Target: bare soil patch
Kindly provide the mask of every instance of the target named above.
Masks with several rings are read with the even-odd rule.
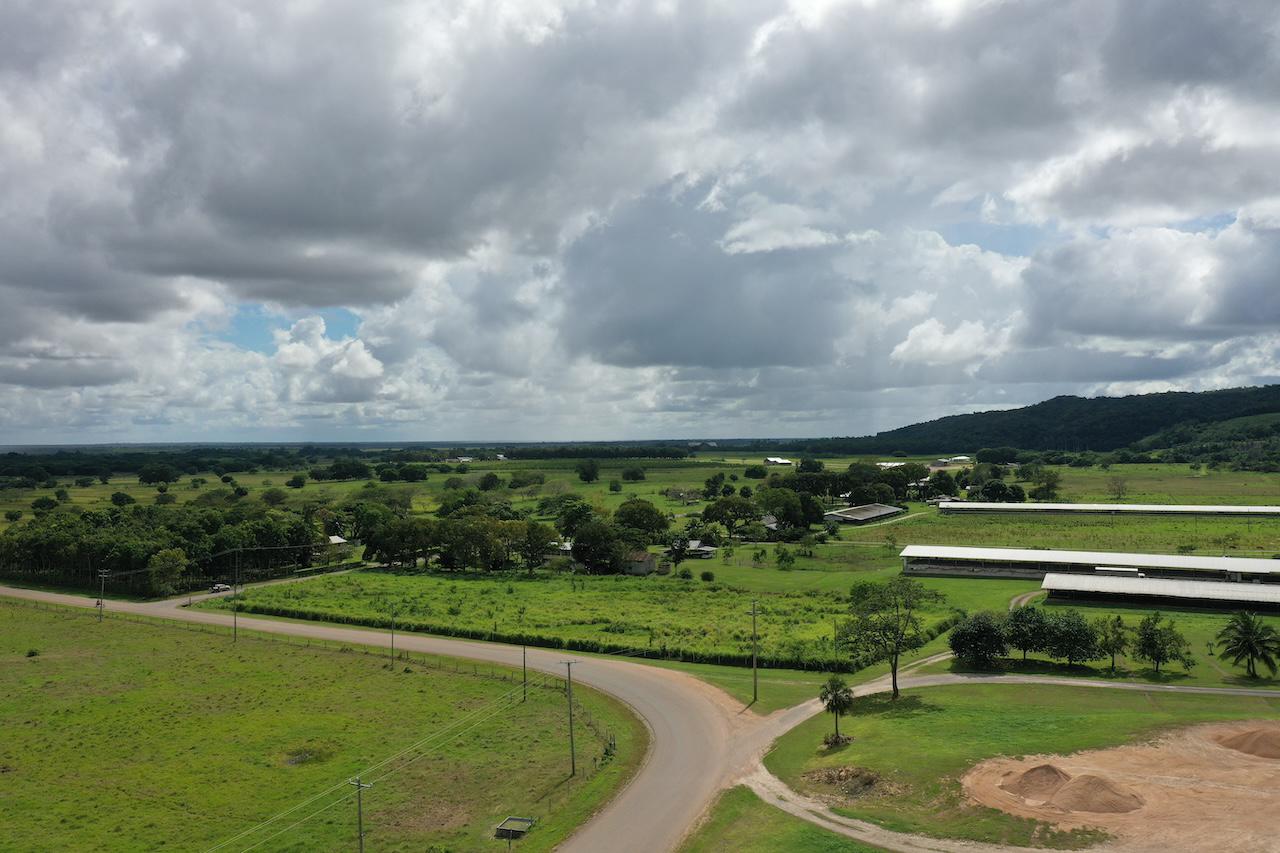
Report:
[[[961,781],[970,800],[1017,815],[1048,822],[1063,830],[1086,827],[1104,830],[1115,838],[1114,849],[1128,851],[1229,851],[1233,853],[1280,852],[1276,816],[1280,808],[1280,721],[1252,721],[1181,728],[1151,742],[1061,756],[1031,756],[1020,759],[996,758],[974,766]]]
[[[891,786],[880,774],[867,768],[852,766],[842,766],[815,769],[804,774],[806,780],[831,789],[846,799],[851,799],[877,793],[886,792]]]

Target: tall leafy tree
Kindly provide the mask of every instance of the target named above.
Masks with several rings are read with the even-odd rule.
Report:
[[[1048,621],[1047,641],[1045,650],[1054,658],[1065,659],[1069,665],[1096,659],[1100,656],[1096,632],[1078,611],[1069,610],[1063,613],[1053,614]]]
[[[1008,614],[1004,624],[1005,639],[1010,646],[1022,652],[1022,660],[1025,661],[1029,652],[1043,651],[1047,630],[1046,618],[1043,609],[1028,606],[1015,609]]]
[[[1217,635],[1217,641],[1222,645],[1218,656],[1224,659],[1230,659],[1233,665],[1239,666],[1241,662],[1245,662],[1247,675],[1252,679],[1258,676],[1257,665],[1260,661],[1274,677],[1277,672],[1277,661],[1280,657],[1280,636],[1273,626],[1266,624],[1258,615],[1248,612],[1236,612]]]
[[[919,611],[944,600],[941,594],[927,588],[913,578],[897,575],[885,583],[864,582],[853,585],[850,595],[851,618],[844,628],[842,640],[856,653],[869,653],[882,660],[889,660],[893,698],[897,699],[900,694],[898,679],[899,662],[902,654],[920,647],[926,640]]]
[[[1141,621],[1137,629],[1133,646],[1133,657],[1139,660],[1150,662],[1158,674],[1163,664],[1173,662],[1180,663],[1184,669],[1189,669],[1196,663],[1190,652],[1190,645],[1171,620],[1166,621],[1161,612],[1157,611],[1150,614]]]
[[[1098,649],[1101,653],[1110,657],[1110,670],[1114,673],[1116,669],[1116,656],[1123,654],[1131,647],[1133,629],[1117,614],[1109,617],[1102,617],[1094,623]]]
[[[991,668],[996,661],[1007,653],[1008,647],[999,617],[989,611],[983,611],[968,616],[952,629],[949,638],[949,645],[956,657],[969,665],[982,668]]]

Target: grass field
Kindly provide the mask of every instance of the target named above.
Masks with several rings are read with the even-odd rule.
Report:
[[[740,663],[751,653],[751,601],[757,601],[761,655],[779,665],[798,665],[787,662],[832,660],[834,622],[848,615],[844,594],[820,591],[755,593],[730,585],[669,577],[585,576],[519,572],[500,574],[456,573],[401,574],[367,570],[338,576],[318,577],[300,583],[252,588],[241,597],[240,608],[250,612],[371,625],[389,624],[391,611],[404,629],[553,646],[573,640],[585,651],[633,650],[637,653],[711,663]],[[972,589],[997,605],[1005,589],[1033,587],[1017,584]],[[934,623],[951,614],[944,604],[926,615]],[[231,603],[218,599],[203,606],[225,608]],[[773,568],[754,571],[780,573]]]
[[[372,850],[472,850],[493,847],[492,827],[508,814],[532,815],[540,821],[520,849],[548,851],[613,794],[635,770],[647,749],[644,726],[618,703],[586,688],[576,689],[579,777],[567,779],[564,694],[557,684],[530,690],[527,703],[508,706],[513,680],[453,671],[447,659],[402,659],[391,669],[384,657],[243,637],[233,647],[228,638],[164,625],[109,619],[99,625],[90,614],[0,602],[0,822],[5,850],[70,849],[83,850],[204,849],[334,785],[336,790],[272,829],[334,801],[333,807],[257,849],[272,850],[349,850],[355,846],[354,805],[346,779],[433,733],[437,738],[363,778],[377,782],[364,796],[367,839]],[[617,738],[617,756],[596,768],[609,734]],[[266,831],[226,848],[239,850],[267,837]]]
[[[705,822],[681,848],[681,853],[775,853],[780,850],[789,853],[874,853],[878,850],[816,826],[773,807],[760,800],[749,788],[738,786],[723,793],[714,804]]]
[[[780,739],[765,760],[769,769],[797,790],[816,795],[834,795],[834,789],[805,777],[807,772],[828,767],[855,766],[880,774],[881,780],[868,795],[847,799],[836,811],[900,831],[1027,846],[1082,847],[1099,839],[1090,831],[1056,832],[1032,821],[964,802],[958,779],[972,765],[987,758],[1042,753],[1068,753],[1129,742],[1172,726],[1215,720],[1280,717],[1280,699],[1187,695],[1050,686],[958,685],[907,691],[897,703],[883,696],[859,698],[853,713],[841,722],[842,733],[853,736],[852,744],[828,752],[820,742],[833,725],[830,715],[816,716]]]

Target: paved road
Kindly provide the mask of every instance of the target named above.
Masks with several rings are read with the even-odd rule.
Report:
[[[763,717],[752,712],[723,692],[689,675],[629,661],[581,656],[574,668],[574,678],[627,702],[647,724],[651,738],[646,761],[628,786],[558,849],[572,853],[597,853],[604,850],[626,853],[673,850],[692,829],[720,789],[745,782],[766,801],[808,821],[881,848],[912,853],[928,851],[1003,853],[1016,849],[896,833],[832,813],[826,806],[793,791],[763,767],[763,755],[778,737],[823,710],[816,699]],[[1278,691],[1137,684],[1041,676],[950,674],[911,675],[911,671],[950,656],[942,652],[904,667],[900,678],[903,689],[963,683],[1055,684],[1106,689],[1275,697]],[[520,666],[521,647],[403,633],[395,638],[399,649]],[[254,617],[238,618],[247,630],[374,646],[388,645],[387,634],[318,623],[281,621]],[[233,618],[223,612],[188,610],[185,597],[161,602],[109,602],[111,610],[206,624],[229,625]],[[94,598],[0,586],[0,595],[72,606],[94,607]],[[563,675],[568,652],[528,648],[528,664],[536,670]],[[855,687],[857,696],[889,690],[888,676]]]

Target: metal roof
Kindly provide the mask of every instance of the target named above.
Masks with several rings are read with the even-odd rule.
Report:
[[[944,511],[997,512],[1036,512],[1127,513],[1150,514],[1195,514],[1206,515],[1219,514],[1269,516],[1280,517],[1280,506],[1272,505],[1192,505],[1158,504],[1084,503],[1013,503],[958,501],[946,501],[939,504],[940,509]]]
[[[825,512],[824,517],[835,517],[850,520],[868,520],[904,512],[903,508],[877,503],[874,503]]]
[[[946,560],[1077,565],[1085,565],[1092,569],[1098,566],[1128,567],[1268,574],[1280,573],[1280,560],[1258,558],[1218,557],[1056,550],[918,545],[909,545],[900,552],[903,558],[929,558]]]
[[[1136,578],[1081,574],[1049,573],[1043,580],[1042,589],[1052,592],[1069,592],[1092,593],[1250,603],[1280,604],[1280,584],[1275,584],[1154,578]]]

